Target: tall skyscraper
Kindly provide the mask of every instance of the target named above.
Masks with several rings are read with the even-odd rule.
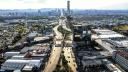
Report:
[[[70,15],[70,1],[68,0],[67,3],[67,14]]]

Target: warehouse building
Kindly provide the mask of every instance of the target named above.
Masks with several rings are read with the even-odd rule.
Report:
[[[28,60],[22,59],[24,60],[14,59],[9,59],[7,60],[2,64],[1,69],[8,71],[13,71],[18,70],[22,71],[22,69],[26,67],[26,64],[29,68],[33,68],[35,65],[36,69],[36,70],[40,70],[41,64],[42,66],[42,61],[40,60]],[[30,65],[31,65],[31,66],[30,67]]]
[[[97,39],[106,39],[117,38],[121,38],[125,37],[125,36],[118,33],[114,31],[106,29],[92,29],[91,31],[93,35],[92,34],[92,38]]]

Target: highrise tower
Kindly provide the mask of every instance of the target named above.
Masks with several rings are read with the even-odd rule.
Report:
[[[68,0],[67,3],[67,14],[70,15],[70,1]]]

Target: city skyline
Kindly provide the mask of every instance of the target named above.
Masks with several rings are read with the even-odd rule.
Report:
[[[55,1],[49,0],[26,0],[28,1],[24,0],[0,0],[0,9],[34,9],[49,8],[66,8],[66,1],[68,0],[53,0]],[[108,10],[127,10],[128,8],[128,1],[126,0],[79,0],[81,1],[77,0],[70,0],[71,2],[71,9],[93,9]]]

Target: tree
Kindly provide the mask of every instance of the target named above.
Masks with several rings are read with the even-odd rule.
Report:
[[[0,22],[4,22],[4,18],[2,17],[0,17]]]

